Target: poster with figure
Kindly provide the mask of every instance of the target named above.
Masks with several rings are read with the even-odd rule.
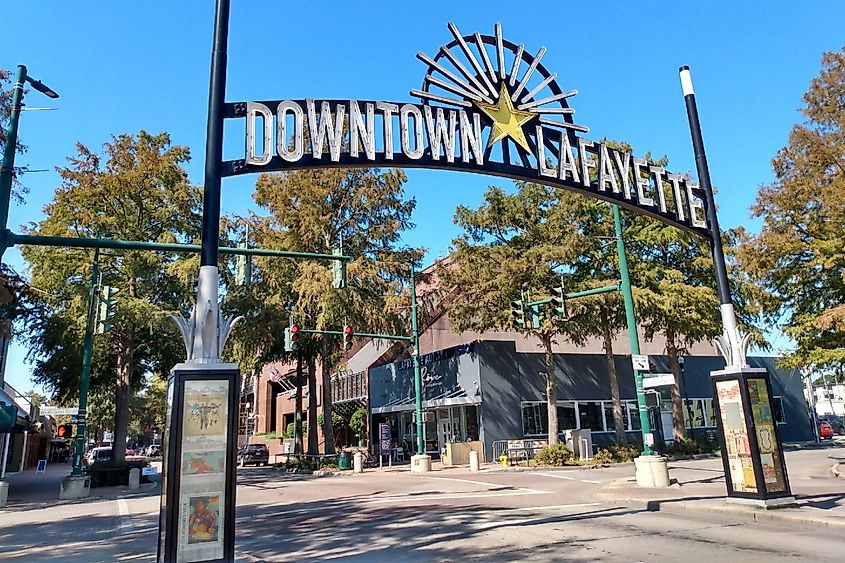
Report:
[[[766,381],[760,377],[747,380],[752,415],[755,425],[763,473],[764,483],[767,492],[786,492],[786,483],[784,475],[783,464],[778,446],[775,425]]]
[[[177,560],[186,562],[220,559],[224,555],[223,535],[225,515],[221,508],[224,504],[226,475],[226,434],[229,422],[229,382],[225,380],[186,380],[184,386],[184,400],[182,412],[183,429],[180,465],[180,495],[179,504]]]
[[[753,468],[749,438],[745,423],[745,415],[742,403],[739,380],[728,380],[716,382],[717,396],[725,438],[726,452],[733,487],[735,491],[757,493],[757,486]]]

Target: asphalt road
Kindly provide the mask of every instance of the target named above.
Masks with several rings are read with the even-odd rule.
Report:
[[[241,468],[239,476],[236,549],[240,561],[302,561],[332,559],[344,561],[451,561],[468,560],[607,561],[840,561],[845,548],[845,537],[832,531],[747,523],[716,515],[655,513],[597,500],[595,493],[603,484],[631,474],[631,465],[598,470],[552,470],[512,473],[447,470],[412,476],[407,470],[321,478],[281,474],[269,468]],[[150,561],[154,560],[159,496],[157,488],[147,495],[115,500],[90,501],[0,514],[0,559],[11,561]]]

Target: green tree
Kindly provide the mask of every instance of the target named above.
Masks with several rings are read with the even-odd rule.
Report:
[[[560,284],[560,270],[572,263],[586,243],[583,235],[571,227],[573,199],[566,193],[551,187],[530,183],[516,182],[517,193],[509,194],[497,187],[489,188],[480,207],[476,211],[460,205],[456,212],[455,222],[466,232],[454,242],[450,261],[437,272],[446,286],[458,288],[445,304],[453,329],[460,332],[467,330],[482,332],[492,329],[515,329],[527,336],[531,333],[540,340],[544,354],[545,372],[537,375],[544,377],[548,407],[549,445],[558,442],[558,427],[556,403],[556,378],[552,347],[557,336],[569,337],[567,324],[552,314],[542,314],[539,328],[532,328],[530,311],[525,328],[515,326],[511,313],[511,302],[529,293],[534,299],[551,295],[553,288]]]
[[[421,251],[400,246],[401,232],[412,226],[410,219],[415,202],[404,197],[403,186],[406,178],[402,170],[356,169],[324,169],[259,176],[256,186],[255,201],[269,215],[251,218],[256,246],[328,254],[342,242],[344,253],[355,258],[347,267],[348,286],[344,289],[332,288],[332,266],[329,262],[306,261],[289,262],[284,268],[276,269],[272,260],[256,260],[257,274],[263,286],[255,291],[270,298],[276,320],[267,324],[274,326],[274,336],[265,347],[271,354],[259,354],[263,359],[277,352],[283,326],[287,325],[288,313],[284,307],[289,300],[291,313],[296,321],[309,328],[338,330],[345,323],[362,332],[407,331],[406,322],[396,309],[402,290],[401,281],[407,279],[411,262],[421,258]],[[331,368],[341,354],[340,337],[321,338],[310,337],[311,344],[303,346],[310,390],[316,389],[316,370],[311,369],[309,358],[319,356],[321,365],[322,403],[326,414],[331,415]],[[327,452],[334,452],[332,416],[325,416],[323,426]],[[316,433],[316,421],[308,426]],[[315,444],[316,434],[310,437]]]
[[[842,227],[845,223],[845,88],[845,48],[822,55],[822,72],[811,81],[809,89],[804,95],[802,112],[806,120],[792,127],[786,146],[780,149],[772,161],[776,179],[769,185],[760,187],[751,216],[764,220],[758,236],[748,237],[739,254],[740,263],[774,298],[767,304],[766,312],[794,342],[794,350],[783,359],[787,367],[813,368],[821,370],[840,367],[845,363],[845,232]]]
[[[168,133],[153,135],[142,130],[138,135],[119,135],[104,145],[103,157],[79,143],[68,167],[59,170],[63,183],[45,209],[46,218],[30,229],[31,234],[90,237],[105,235],[120,239],[162,242],[189,242],[200,230],[200,190],[189,184],[183,166],[189,159],[188,148],[171,145]],[[121,461],[125,452],[130,396],[142,383],[145,373],[164,374],[184,356],[184,347],[166,316],[192,300],[193,274],[197,269],[197,257],[145,251],[129,251],[119,254],[101,253],[102,284],[119,289],[110,333],[96,338],[91,393],[102,393],[108,388],[114,395],[114,460]],[[32,273],[31,283],[49,295],[50,317],[34,327],[32,355],[37,358],[35,377],[63,398],[78,393],[81,347],[84,330],[91,263],[90,250],[29,247],[23,251]]]

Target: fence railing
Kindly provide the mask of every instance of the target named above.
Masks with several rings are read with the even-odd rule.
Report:
[[[508,458],[515,461],[533,459],[537,451],[548,446],[547,440],[529,439],[515,439],[513,440],[502,440],[494,441],[492,445],[492,461],[496,463],[503,454],[507,454]]]

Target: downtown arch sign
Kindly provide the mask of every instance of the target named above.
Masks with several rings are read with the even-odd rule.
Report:
[[[218,296],[218,266],[221,179],[248,173],[339,167],[415,167],[480,173],[551,185],[610,202],[704,237],[710,241],[724,333],[715,340],[728,366],[711,374],[729,501],[765,506],[793,503],[777,427],[772,418],[772,395],[767,370],[750,368],[746,360],[747,336],[740,337],[731,297],[716,211],[689,68],[681,67],[680,74],[700,183],[609,145],[586,138],[589,128],[576,122],[570,101],[579,92],[562,88],[542,63],[545,47],[530,55],[525,46],[505,40],[498,23],[492,35],[462,34],[453,23],[447,26],[453,38],[433,55],[416,55],[427,67],[421,87],[409,91],[419,102],[313,98],[225,102],[226,70],[230,0],[217,0],[212,58],[206,145],[202,238],[197,301],[188,319],[177,319],[189,358],[174,368],[169,379],[168,420],[159,529],[159,561],[228,561],[234,558],[235,456],[235,414],[240,377],[238,366],[221,362],[220,353],[235,320],[222,317]],[[223,162],[223,128],[226,119],[243,120],[244,157]],[[637,463],[637,483],[669,483],[665,459],[644,454]],[[196,465],[183,465],[186,454],[204,457]],[[192,472],[194,467],[216,467],[204,458],[212,459],[220,471]],[[413,355],[418,356],[416,336]]]

